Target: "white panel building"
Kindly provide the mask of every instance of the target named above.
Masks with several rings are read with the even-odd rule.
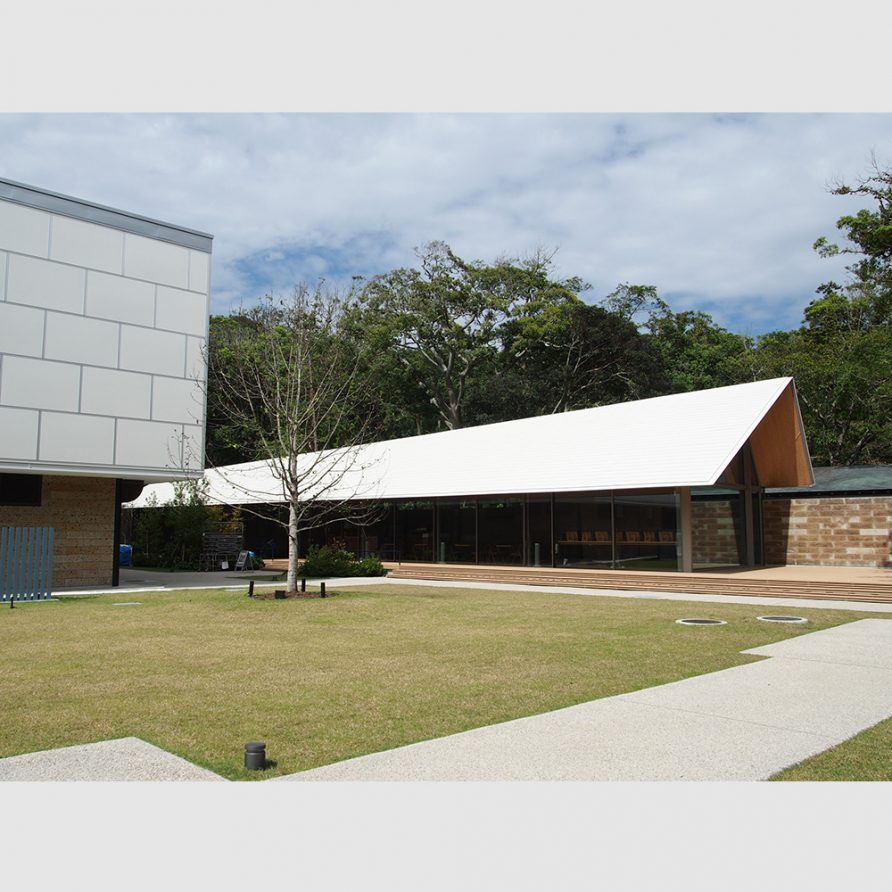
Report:
[[[174,480],[200,476],[203,470],[206,372],[202,355],[208,335],[211,235],[11,181],[0,179],[0,526],[55,526],[57,547],[56,585],[111,583],[114,571],[116,502],[133,496],[141,484],[122,481]]]

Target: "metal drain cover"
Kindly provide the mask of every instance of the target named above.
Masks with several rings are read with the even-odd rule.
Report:
[[[758,616],[757,619],[768,622],[785,623],[800,624],[804,624],[808,622],[807,618],[797,616],[775,615],[766,615],[764,616]]]
[[[674,621],[678,624],[696,626],[707,626],[727,624],[726,621],[714,619],[698,618],[686,618]]]

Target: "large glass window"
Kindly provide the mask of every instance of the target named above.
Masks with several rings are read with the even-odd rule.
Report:
[[[614,494],[614,511],[616,546],[615,567],[629,570],[678,570],[678,514],[675,493],[655,494],[620,494]]]
[[[246,512],[242,514],[244,534],[244,547],[254,551],[259,556],[265,559],[288,556],[288,533],[287,528],[288,510],[285,505],[275,504],[264,505],[252,506],[258,513]],[[306,552],[306,535],[301,538],[299,554],[303,556]]]
[[[361,530],[356,524],[344,519],[339,519],[326,524],[325,528],[327,539],[326,544],[334,548],[348,551],[356,558],[360,557],[361,551]]]
[[[553,546],[552,527],[551,523],[552,501],[550,497],[545,498],[530,496],[527,502],[527,550],[526,563],[530,566],[552,566]]]
[[[396,542],[400,560],[407,561],[434,561],[433,523],[434,519],[434,503],[430,501],[397,502],[395,509],[396,517]]]
[[[523,564],[523,501],[518,498],[506,498],[502,499],[484,498],[479,501],[478,512],[478,559],[480,563],[497,564]]]
[[[554,511],[555,561],[556,566],[588,568],[610,568],[613,560],[613,543],[611,533],[611,499],[609,494],[583,496],[578,494],[559,494],[555,496]]]
[[[477,561],[476,545],[477,523],[476,501],[472,500],[464,501],[442,501],[438,503],[438,543],[437,560],[442,562],[473,563]]]
[[[385,560],[395,560],[394,526],[392,506],[388,503],[378,503],[373,510],[368,522],[361,528],[361,556],[375,556]]]

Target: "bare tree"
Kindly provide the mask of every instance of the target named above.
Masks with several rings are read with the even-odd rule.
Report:
[[[295,590],[298,571],[300,533],[336,520],[368,521],[375,510],[360,500],[375,493],[374,461],[362,444],[372,439],[368,419],[373,415],[362,408],[369,395],[361,391],[348,341],[338,335],[339,321],[350,299],[320,285],[313,290],[301,284],[286,300],[269,296],[256,306],[232,316],[208,358],[208,394],[218,415],[234,425],[250,431],[256,439],[256,454],[280,487],[283,502],[288,506],[288,519],[247,505],[243,508],[288,528],[288,591]],[[252,496],[249,478],[218,469],[226,483]]]

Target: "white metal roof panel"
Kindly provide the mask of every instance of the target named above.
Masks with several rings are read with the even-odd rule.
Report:
[[[346,458],[343,452],[328,453],[331,467],[345,461],[353,465],[327,495],[334,498],[408,499],[445,496],[702,486],[712,486],[792,379],[776,379],[699,391],[368,444]],[[267,462],[255,462],[206,471],[212,503],[242,504],[285,500],[281,483],[274,477]],[[147,487],[133,506],[144,506],[153,493],[161,504],[173,494],[171,484],[157,484]],[[307,498],[312,497],[313,485],[307,485]]]

